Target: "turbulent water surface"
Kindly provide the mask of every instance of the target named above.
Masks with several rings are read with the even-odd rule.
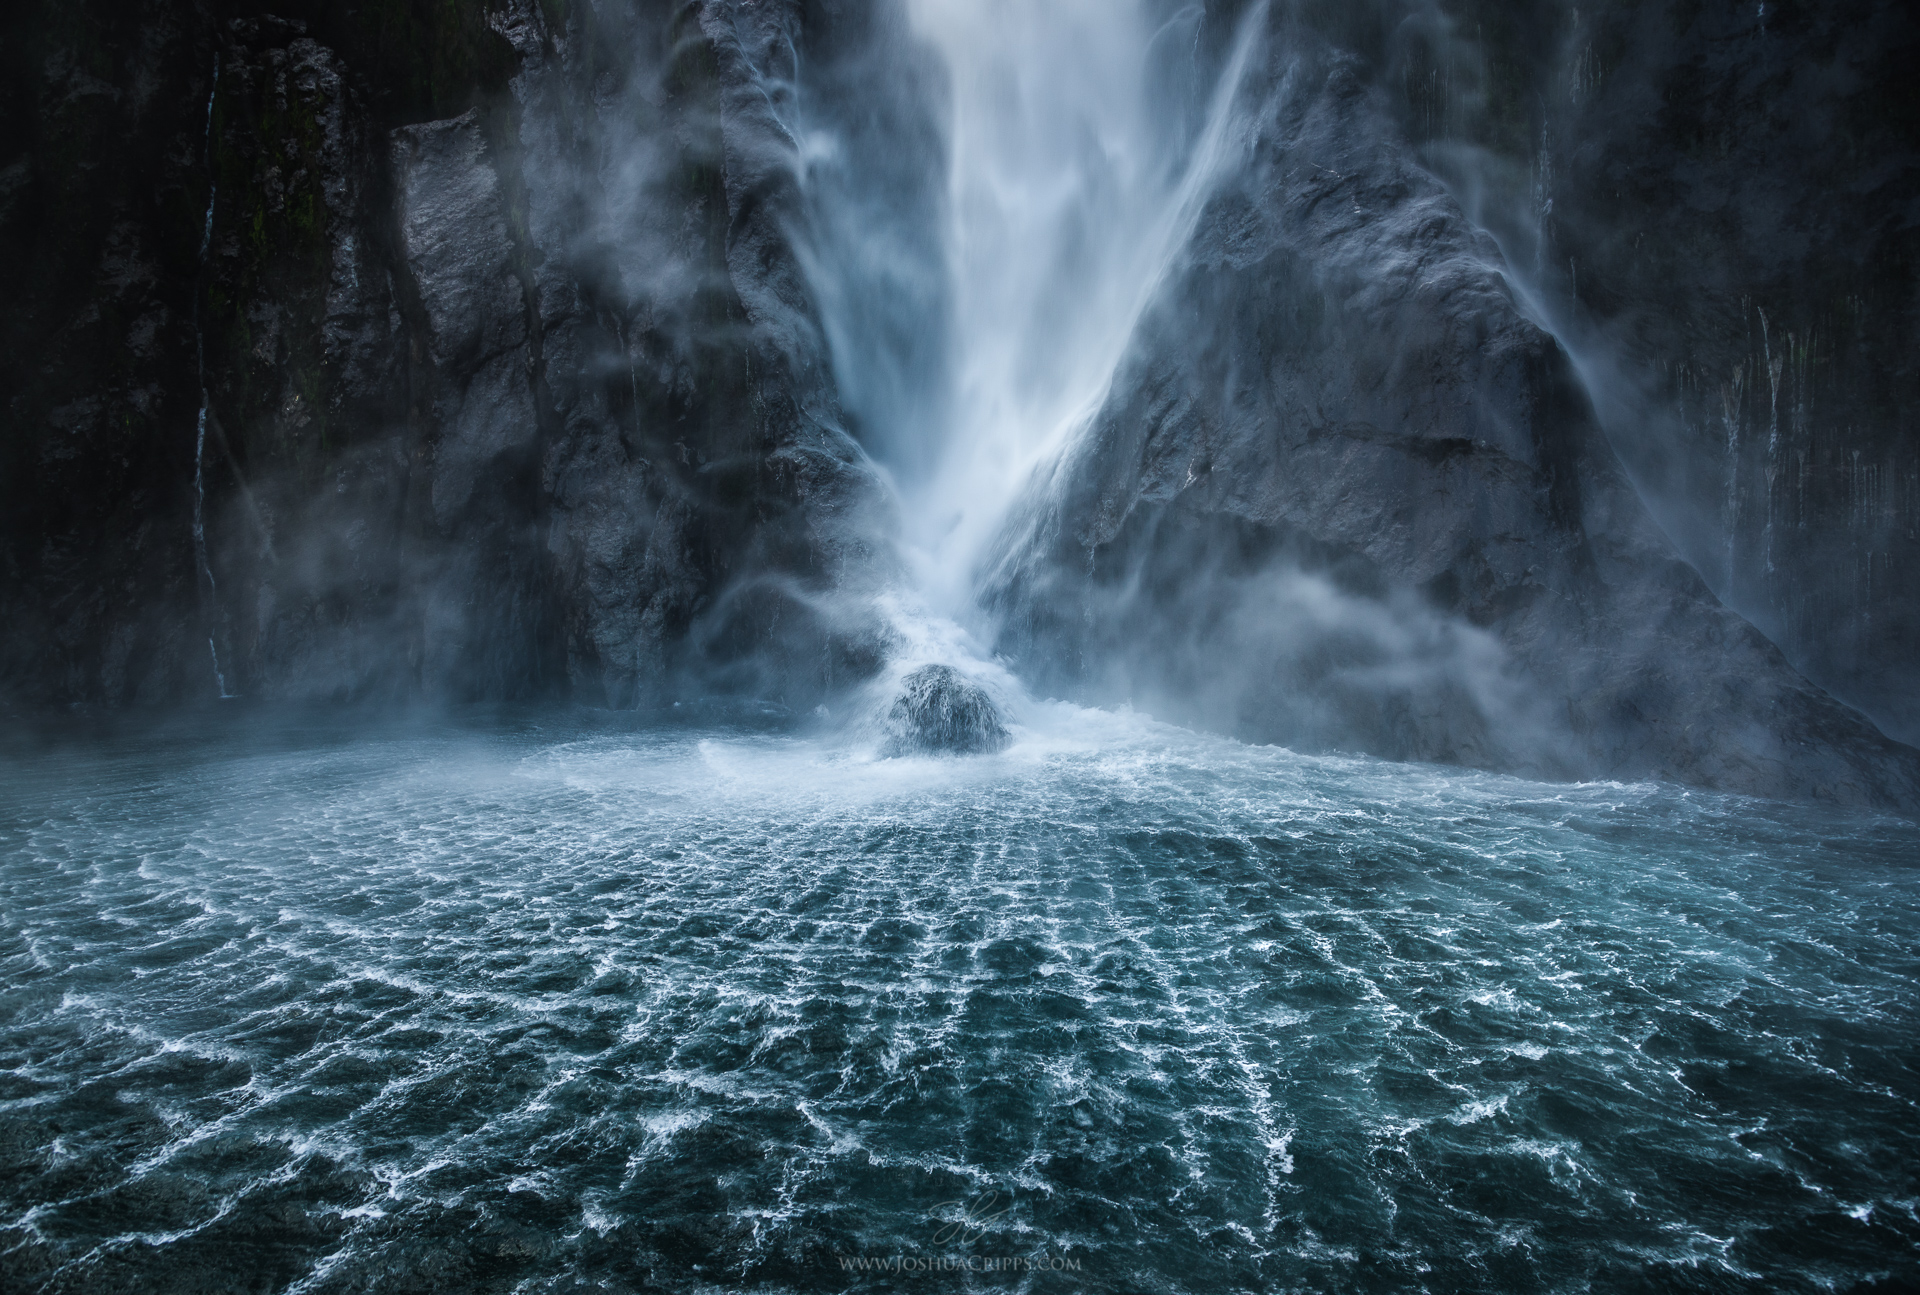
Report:
[[[1241,746],[1122,716],[1044,707],[1002,755],[881,761],[827,738],[727,730],[612,732],[521,723],[380,737],[291,732],[119,739],[8,765],[0,921],[0,1280],[11,1290],[528,1290],[988,1286],[1051,1290],[1825,1290],[1920,1281],[1916,828],[1884,820],[1643,785],[1562,786]]]

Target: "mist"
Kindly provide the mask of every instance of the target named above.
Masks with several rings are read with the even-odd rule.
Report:
[[[1338,582],[1283,543],[1258,555],[1156,538],[1156,557],[1181,566],[1170,609],[1147,607],[1137,566],[1106,591],[1042,614],[1094,627],[1069,653],[1032,635],[1033,618],[1007,614],[1005,586],[1046,544],[1060,498],[1097,471],[1087,452],[1148,319],[1187,269],[1191,243],[1208,206],[1246,163],[1257,121],[1242,93],[1273,32],[1264,4],[1227,19],[1190,5],[1011,7],[984,20],[974,8],[913,4],[867,31],[869,45],[818,69],[797,62],[788,110],[806,208],[796,236],[847,418],[896,499],[903,578],[880,604],[892,634],[887,667],[863,710],[884,709],[904,675],[930,662],[960,666],[1017,712],[1032,685],[1294,746],[1569,771],[1579,757],[1556,753],[1544,709],[1494,636],[1381,579]],[[897,135],[883,135],[868,106],[876,93],[890,106]]]
[[[1884,452],[1834,375],[1886,373],[1826,305],[1801,309],[1731,254],[1697,257],[1713,356],[1661,323],[1692,307],[1646,296],[1647,233],[1593,177],[1650,130],[1646,96],[1676,64],[1624,17],[1543,4],[1495,20],[1470,6],[1150,3],[977,7],[901,1],[826,7],[602,5],[569,18],[518,8],[457,31],[471,83],[367,79],[398,54],[379,32],[322,16],[235,18],[179,59],[178,139],[182,291],[154,299],[130,353],[152,370],[123,417],[163,429],[185,464],[137,525],[34,549],[21,617],[58,650],[16,652],[14,696],[142,706],[233,701],[444,708],[494,700],[650,712],[722,704],[875,730],[914,670],[950,666],[1010,711],[1052,697],[1127,707],[1260,741],[1570,776],[1617,774],[1875,799],[1887,746],[1849,701],[1898,734],[1911,673],[1894,649],[1909,603],[1883,596],[1904,535],[1904,469]],[[1795,48],[1856,50],[1869,26],[1716,17],[1699,31],[1748,30],[1758,76]],[[53,593],[92,564],[144,592],[119,610]],[[1763,773],[1808,732],[1851,774]],[[1853,92],[1839,75],[1802,77],[1793,93],[1835,121]],[[86,396],[47,415],[108,436],[110,405]],[[1774,249],[1778,201],[1754,194],[1739,227]]]

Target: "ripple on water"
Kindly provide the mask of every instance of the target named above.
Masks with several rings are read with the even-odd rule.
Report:
[[[10,770],[0,876],[0,1274],[13,1289],[277,1286],[305,1290],[847,1285],[844,1258],[1047,1256],[1078,1271],[915,1275],[912,1280],[1072,1289],[1832,1289],[1870,1278],[1919,1281],[1915,857],[1912,825],[1648,786],[1561,786],[1240,746],[1121,716],[1058,708],[991,759],[879,761],[792,735],[498,732],[311,741],[171,740],[67,753]]]

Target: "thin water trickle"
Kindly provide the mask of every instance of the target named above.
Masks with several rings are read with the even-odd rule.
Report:
[[[214,110],[220,82],[220,58],[215,54],[206,109],[203,142],[203,161],[208,173],[208,199],[204,218],[192,312],[200,400],[194,446],[193,499],[191,528],[196,567],[201,584],[201,600],[209,630],[208,643],[218,698],[233,700],[221,662],[217,642],[217,627],[219,620],[218,587],[209,556],[205,524],[205,445],[210,411],[204,335],[200,317],[200,297],[210,249],[217,198],[217,187],[213,159]]]
[[[193,484],[192,535],[198,572],[203,583],[202,596],[210,624],[218,621],[218,588],[208,555],[205,527],[205,501],[204,456],[208,414],[208,398],[204,389],[196,427],[194,473]],[[221,666],[215,638],[210,632],[208,642],[218,697],[223,700],[233,699]]]

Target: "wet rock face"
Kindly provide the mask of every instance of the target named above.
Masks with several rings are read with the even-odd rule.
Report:
[[[1177,274],[1143,320],[1102,411],[1008,530],[984,591],[1003,619],[998,647],[1033,685],[1099,703],[1130,700],[1166,717],[1290,746],[1477,765],[1551,777],[1660,778],[1744,793],[1906,806],[1920,803],[1920,757],[1805,680],[1760,633],[1717,600],[1652,521],[1615,457],[1566,354],[1522,312],[1504,278],[1502,254],[1387,125],[1354,57],[1289,29],[1269,40],[1270,64],[1243,89],[1252,138],[1246,162],[1217,188]]]
[[[0,443],[0,706],[168,704],[215,696],[215,659],[234,692],[258,700],[570,699],[615,707],[650,705],[686,688],[745,692],[804,709],[819,693],[872,675],[871,624],[850,611],[886,550],[868,524],[882,492],[842,420],[784,231],[797,201],[789,140],[766,110],[762,72],[803,33],[798,4],[663,6],[446,3],[400,48],[326,6],[294,5],[302,17],[235,19],[169,0],[132,23],[56,23],[47,4],[0,19],[0,51],[40,50],[20,66],[8,139],[82,139],[71,158],[41,145],[0,167],[0,235],[33,252],[0,267],[11,311],[0,352],[0,399],[16,432]],[[113,65],[113,83],[158,89],[108,98],[66,70]],[[195,517],[203,511],[205,564],[196,563]]]
[[[1920,11],[1909,5],[1838,0],[1816,5],[1689,5],[1672,0],[1655,6],[1590,7],[1584,44],[1606,51],[1610,65],[1596,94],[1540,97],[1564,115],[1550,123],[1565,162],[1553,180],[1547,262],[1570,267],[1562,290],[1616,338],[1661,418],[1619,419],[1618,447],[1684,550],[1728,604],[1755,622],[1814,681],[1866,710],[1891,737],[1920,741],[1920,501],[1919,368],[1912,360],[1920,307],[1920,99],[1910,71],[1920,48]],[[1651,238],[1647,212],[1688,214]]]
[[[886,640],[866,604],[890,571],[882,485],[848,433],[817,311],[790,239],[806,210],[780,95],[858,29],[860,5],[747,0],[578,6],[450,0],[404,49],[336,7],[294,1],[278,19],[160,0],[123,22],[54,22],[59,7],[33,0],[0,19],[2,135],[32,144],[0,166],[0,237],[27,252],[0,265],[0,400],[0,706],[153,705],[215,696],[215,669],[250,699],[560,698],[619,707],[654,704],[686,682],[800,709],[879,670]],[[1218,190],[1057,489],[1022,515],[985,590],[1030,682],[1267,740],[1561,775],[1674,778],[1712,787],[1883,804],[1920,802],[1920,762],[1796,672],[1888,714],[1913,714],[1913,365],[1913,103],[1889,72],[1916,40],[1890,5],[1711,7],[1674,3],[1610,8],[1585,51],[1609,68],[1597,90],[1516,136],[1563,141],[1556,176],[1551,244],[1581,302],[1676,383],[1693,467],[1667,474],[1707,527],[1728,604],[1751,612],[1794,663],[1700,582],[1702,540],[1668,542],[1615,462],[1618,447],[1645,480],[1662,424],[1610,445],[1565,354],[1516,307],[1499,251],[1438,182],[1382,87],[1453,83],[1342,51],[1360,36],[1286,29],[1284,15],[1327,7],[1271,5],[1268,65],[1246,84],[1246,153]],[[926,667],[896,702],[897,751],[994,750],[1007,736],[986,695],[949,667]],[[1463,33],[1525,7],[1445,2]],[[1559,26],[1511,55],[1550,70]],[[1819,149],[1795,133],[1838,112],[1844,128]],[[1244,5],[1207,5],[1222,32]]]
[[[906,676],[888,717],[891,733],[882,753],[888,758],[916,754],[988,754],[1002,750],[1012,740],[993,703],[981,687],[947,665],[930,665],[918,668]]]

